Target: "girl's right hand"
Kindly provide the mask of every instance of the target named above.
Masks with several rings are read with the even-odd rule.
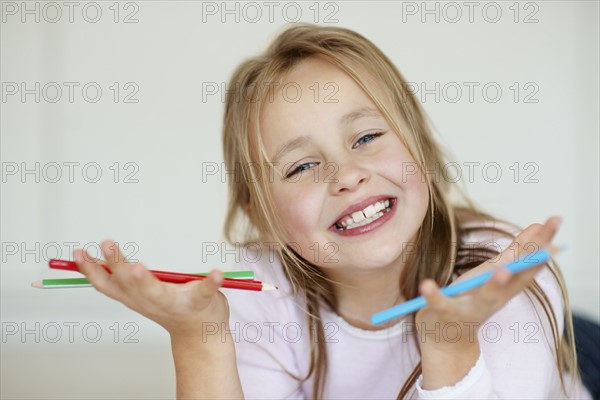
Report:
[[[131,309],[163,326],[172,336],[186,338],[201,337],[203,323],[227,324],[229,319],[229,309],[226,297],[218,290],[223,281],[223,273],[218,270],[212,270],[207,278],[201,281],[195,281],[184,284],[178,284],[163,282],[154,277],[142,264],[128,262],[115,243],[111,241],[103,241],[100,246],[106,260],[105,264],[112,273],[108,273],[100,264],[100,261],[93,258],[84,250],[78,249],[74,250],[74,258],[80,270],[98,291],[122,303]]]

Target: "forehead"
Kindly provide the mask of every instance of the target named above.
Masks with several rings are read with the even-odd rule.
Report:
[[[318,57],[311,57],[300,62],[277,81],[268,84],[274,89],[272,94],[265,102],[263,111],[267,109],[271,112],[275,110],[282,111],[283,108],[294,108],[294,105],[305,106],[311,103],[321,105],[326,107],[331,104],[335,104],[346,100],[347,95],[360,95],[368,99],[368,97],[348,74],[340,68]]]
[[[272,93],[265,99],[260,118],[261,132],[267,137],[275,131],[280,135],[284,131],[294,133],[310,127],[322,126],[335,120],[352,109],[369,108],[378,109],[369,97],[353,79],[341,69],[330,63],[317,57],[312,57],[301,62],[297,65],[278,81],[269,84],[273,89]]]
[[[382,114],[365,91],[345,71],[325,60],[318,57],[312,57],[302,61],[276,82],[272,82],[267,86],[274,89],[265,99],[259,118],[259,129],[265,149],[270,156],[286,141],[299,136],[328,133],[339,128],[343,116],[356,111],[368,109],[375,110],[378,115]],[[387,106],[393,117],[403,141],[409,149],[415,146],[412,132],[405,120],[397,112],[391,103]],[[390,93],[384,93],[385,88],[370,73],[358,72],[361,80],[378,99],[390,99]],[[376,121],[371,113],[361,113],[368,114],[366,118],[357,119],[357,124],[368,124],[368,121]],[[362,71],[360,65],[355,65],[355,70]],[[382,115],[379,120],[386,123]]]

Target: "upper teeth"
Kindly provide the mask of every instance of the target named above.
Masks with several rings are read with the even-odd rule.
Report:
[[[377,218],[372,218],[378,214],[383,215],[383,213],[378,213],[390,206],[390,200],[386,199],[388,200],[378,201],[368,206],[361,211],[357,211],[351,214],[351,216],[347,216],[338,221],[336,224],[344,228],[350,227],[363,221],[366,222],[360,225],[370,222]],[[364,221],[368,219],[371,221]]]

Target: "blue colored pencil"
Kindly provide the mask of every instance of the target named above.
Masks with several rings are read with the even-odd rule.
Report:
[[[417,311],[428,304],[423,295],[415,298],[373,315],[372,314],[371,321],[374,325],[377,325],[398,317]],[[551,250],[543,249],[536,251],[506,265],[505,267],[513,273],[521,271],[546,262],[552,255],[562,250],[562,248],[557,248],[553,247]],[[490,279],[496,269],[487,271],[468,279],[443,287],[440,291],[445,295],[451,297],[468,291],[481,286]]]

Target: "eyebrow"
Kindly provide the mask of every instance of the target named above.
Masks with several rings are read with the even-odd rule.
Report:
[[[346,114],[340,118],[339,125],[344,126],[349,124],[361,118],[369,117],[370,118],[382,118],[381,114],[377,110],[370,107],[364,107]],[[283,155],[296,149],[303,146],[312,140],[307,136],[299,136],[285,143],[280,148],[275,154],[272,160],[273,162],[277,162]]]
[[[341,117],[340,121],[340,125],[347,125],[354,121],[358,119],[367,117],[372,118],[382,118],[382,117],[378,110],[374,109],[370,107],[364,107],[349,113]]]

